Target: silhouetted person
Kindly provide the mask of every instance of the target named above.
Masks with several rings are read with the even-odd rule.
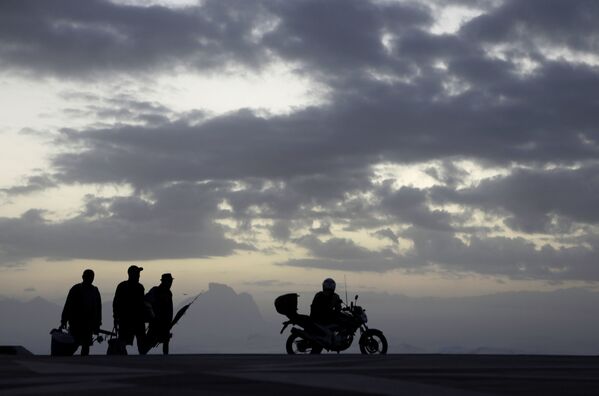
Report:
[[[335,293],[336,285],[335,281],[331,278],[328,278],[323,281],[322,288],[323,290],[317,293],[316,294],[311,305],[310,318],[316,323],[324,325],[328,325],[336,323],[338,319],[342,301],[338,294]],[[322,352],[322,347],[314,346],[311,352],[316,354]]]
[[[86,269],[82,275],[82,282],[73,286],[69,292],[62,312],[61,321],[61,327],[66,328],[68,323],[70,332],[77,344],[81,345],[81,356],[89,355],[89,348],[92,343],[93,334],[98,334],[101,324],[102,317],[101,298],[97,287],[92,285],[95,274],[91,269]]]
[[[166,355],[169,353],[169,344],[171,336],[170,331],[173,318],[173,307],[171,287],[174,279],[170,273],[164,273],[161,277],[159,286],[152,287],[145,297],[147,302],[151,305],[154,314],[154,318],[150,322],[148,334],[149,349],[158,342],[163,343],[163,354]]]
[[[141,272],[143,268],[133,265],[128,268],[128,280],[121,282],[117,287],[113,303],[113,314],[115,326],[118,332],[118,339],[125,345],[132,345],[134,336],[136,338],[138,350],[140,354],[145,354],[146,350],[145,341],[146,340],[144,318],[144,287],[139,281]]]

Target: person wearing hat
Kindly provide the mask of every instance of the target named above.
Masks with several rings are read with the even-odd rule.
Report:
[[[151,305],[154,316],[150,323],[148,333],[148,342],[147,347],[149,349],[159,343],[163,343],[163,354],[166,355],[169,353],[169,344],[171,336],[170,331],[173,318],[173,307],[171,287],[174,279],[170,273],[163,273],[160,280],[160,285],[152,287],[145,297],[146,301]]]
[[[98,334],[101,325],[102,317],[101,298],[98,288],[92,284],[95,276],[94,271],[90,269],[86,269],[82,275],[82,282],[75,285],[70,289],[62,312],[61,321],[61,328],[66,328],[69,324],[69,331],[74,338],[76,343],[81,345],[81,356],[89,355],[89,350],[92,343],[93,334]]]
[[[144,294],[145,290],[143,286],[139,281],[141,272],[143,268],[132,264],[128,269],[128,280],[121,282],[117,287],[113,303],[113,313],[115,328],[117,330],[119,341],[124,345],[132,345],[136,337],[138,350],[140,354],[144,354],[146,349],[146,339],[144,317]]]

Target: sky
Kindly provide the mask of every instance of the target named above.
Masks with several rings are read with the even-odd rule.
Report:
[[[103,299],[109,300],[130,264],[144,266],[141,282],[149,289],[165,271],[173,273],[175,295],[194,294],[216,281],[266,300],[278,292],[319,290],[323,278],[331,276],[352,292],[396,293],[411,296],[457,297],[520,291],[548,291],[572,287],[596,290],[599,277],[599,29],[599,3],[593,0],[404,0],[254,0],[152,1],[4,0],[0,3],[0,295],[23,300],[38,295],[60,302],[85,268],[93,268]]]

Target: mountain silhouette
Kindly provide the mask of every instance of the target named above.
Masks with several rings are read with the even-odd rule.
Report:
[[[225,352],[232,353],[261,352],[282,352],[278,330],[264,320],[258,307],[249,293],[236,293],[230,286],[211,282],[207,291],[202,294],[173,329],[174,336],[171,345],[171,353],[180,353]],[[49,331],[59,325],[62,306],[51,302],[41,297],[37,297],[29,301],[24,302],[8,298],[0,299],[0,315],[4,319],[0,329],[0,345],[22,345],[36,354],[50,354],[50,338]],[[103,329],[112,330],[112,300],[103,302]],[[93,354],[105,354],[107,345],[95,343],[89,351]],[[175,306],[176,310],[189,301],[184,301]],[[161,352],[156,348],[155,353]]]
[[[278,336],[278,330],[264,320],[257,305],[251,295],[247,293],[237,293],[229,286],[217,283],[210,283],[207,291],[203,293],[189,309],[186,314],[173,329],[174,336],[171,345],[171,349],[174,353],[186,351],[220,353],[271,352],[279,352],[283,349],[276,343],[281,341]]]
[[[24,302],[12,299],[4,299],[0,300],[0,315],[3,319],[0,328],[0,345],[22,345],[35,354],[50,354],[50,338],[49,331],[60,324],[60,316],[62,308],[55,304],[40,297],[35,297],[34,299]]]
[[[481,353],[582,354],[599,354],[599,345],[596,341],[599,330],[599,318],[596,313],[599,302],[599,293],[583,289],[563,289],[550,292],[512,292],[470,297],[448,298],[414,298],[405,296],[376,293],[360,293],[360,299],[366,308],[370,324],[389,334],[390,352],[396,351],[394,346],[406,343],[417,347],[428,353]]]
[[[596,314],[596,308],[599,304],[599,293],[581,289],[567,289],[550,292],[522,292],[458,298],[417,298],[379,293],[360,292],[360,303],[366,308],[369,319],[368,325],[382,330],[389,338],[389,353],[516,353],[599,354],[596,335],[599,331],[599,319]],[[276,313],[273,304],[265,300],[262,313],[250,294],[237,292],[226,284],[211,283],[206,292],[202,294],[173,329],[171,353],[284,353],[284,344],[288,333],[278,334],[284,317]],[[0,329],[0,345],[22,345],[36,354],[50,354],[50,329],[58,326],[62,306],[40,297],[25,302],[8,298],[0,299],[0,314],[3,319]],[[112,302],[105,297],[103,307],[103,329],[112,330]],[[106,343],[92,345],[91,354],[106,354]],[[175,303],[175,311],[190,300]],[[160,348],[156,348],[152,353],[160,353]],[[350,352],[357,352],[353,346]]]

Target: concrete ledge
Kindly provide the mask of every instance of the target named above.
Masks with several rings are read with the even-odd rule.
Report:
[[[27,356],[31,356],[34,354],[22,346],[12,346],[0,345],[0,355],[8,355]]]

